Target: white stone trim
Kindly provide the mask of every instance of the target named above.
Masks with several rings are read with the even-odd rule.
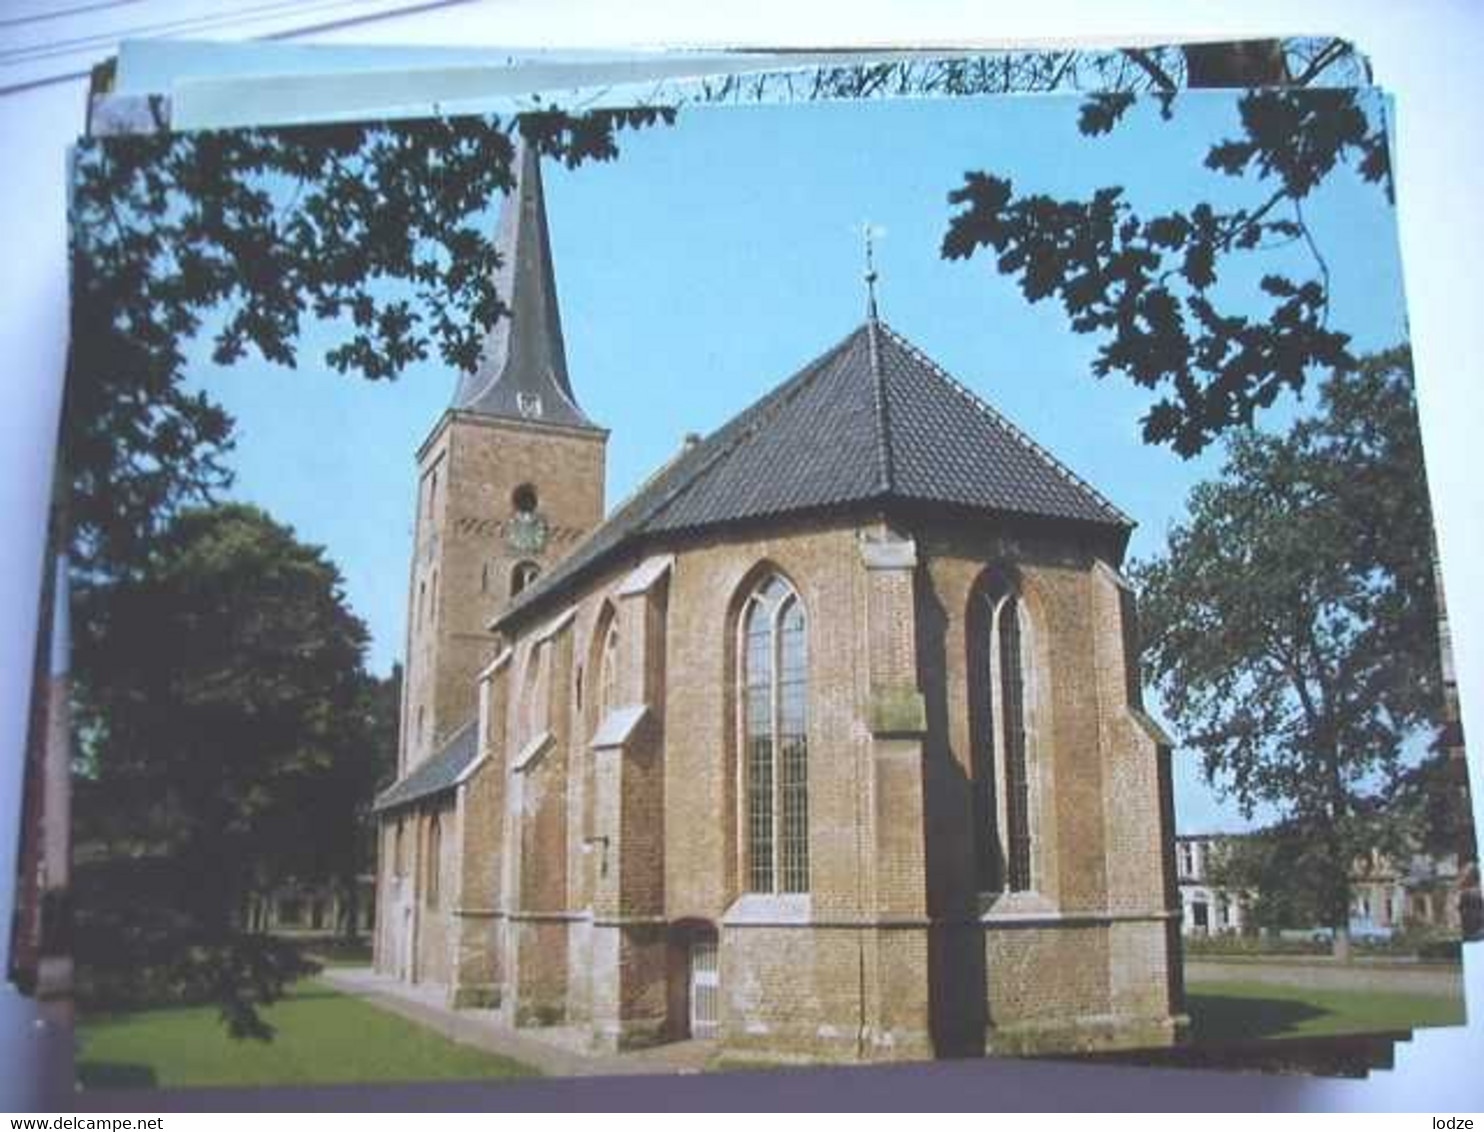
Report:
[[[1093,559],[1093,567],[1094,571],[1104,575],[1113,585],[1122,590],[1133,592],[1133,587],[1131,583],[1122,572],[1102,558],[1098,557]]]
[[[533,647],[538,646],[551,638],[571,623],[576,617],[577,610],[574,605],[548,623],[535,633],[531,639]]]
[[[496,672],[510,663],[514,655],[514,649],[507,647],[477,674],[477,681],[484,682],[491,680]]]
[[[600,723],[588,746],[595,750],[620,747],[627,743],[648,713],[648,705],[641,704],[612,708]]]
[[[1051,911],[1041,912],[1026,911],[998,913],[991,911],[981,916],[979,922],[987,928],[1002,927],[1010,928],[1044,926],[1102,926],[1117,923],[1146,923],[1165,922],[1181,919],[1181,911],[1122,912],[1100,911]]]
[[[793,925],[811,923],[812,903],[810,893],[744,893],[724,913],[721,922],[723,926],[744,925]]]
[[[981,918],[988,920],[1028,918],[1042,919],[1060,914],[1057,906],[1050,900],[1036,891],[1007,891],[980,893]]]
[[[549,730],[543,730],[518,751],[510,766],[513,773],[525,773],[554,745],[554,737]]]
[[[675,561],[674,554],[650,556],[621,581],[615,591],[616,596],[623,597],[634,596],[646,592],[672,569]]]
[[[918,563],[916,542],[910,538],[893,538],[881,540],[866,537],[860,541],[860,552],[867,570],[901,570],[914,569]]]
[[[462,786],[478,770],[488,761],[488,752],[480,754],[454,778],[453,786]]]

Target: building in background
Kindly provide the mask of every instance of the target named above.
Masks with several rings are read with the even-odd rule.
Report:
[[[1419,853],[1396,858],[1378,852],[1358,864],[1353,880],[1350,927],[1352,934],[1360,938],[1385,938],[1402,931],[1419,931],[1457,937],[1462,934],[1460,869],[1456,855],[1435,856]]]
[[[1181,932],[1187,936],[1202,936],[1240,934],[1247,930],[1246,906],[1251,895],[1218,883],[1212,875],[1214,864],[1231,835],[1186,834],[1177,836],[1175,846],[1176,865],[1181,909]]]
[[[1456,937],[1461,936],[1462,877],[1456,856],[1427,854],[1389,855],[1376,851],[1356,863],[1351,876],[1350,933],[1358,940],[1383,940],[1405,931]],[[1266,831],[1260,830],[1245,834],[1180,834],[1174,843],[1181,909],[1181,932],[1188,937],[1258,934],[1261,928],[1254,911],[1262,892],[1257,886],[1236,886],[1222,878],[1222,854],[1242,838],[1261,838]],[[1284,926],[1281,935],[1329,937],[1330,927],[1317,923]]]

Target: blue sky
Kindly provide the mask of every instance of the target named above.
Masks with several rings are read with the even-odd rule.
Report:
[[[1171,122],[1143,104],[1110,136],[1087,140],[1076,132],[1077,96],[685,108],[675,125],[621,135],[621,159],[569,171],[548,162],[543,173],[572,383],[589,416],[610,429],[608,485],[610,507],[677,449],[686,431],[711,431],[852,329],[864,316],[860,225],[878,226],[879,299],[883,318],[1042,443],[1139,522],[1129,556],[1157,553],[1191,486],[1220,466],[1217,452],[1189,462],[1141,442],[1138,423],[1152,396],[1120,378],[1091,377],[1096,340],[1071,333],[1059,305],[1031,303],[984,258],[947,262],[937,252],[951,212],[945,196],[973,168],[1010,176],[1018,190],[1072,196],[1115,183],[1144,214],[1208,199],[1222,206],[1258,202],[1260,189],[1204,170],[1201,160],[1212,141],[1238,132],[1235,95],[1182,94]],[[394,383],[369,383],[337,375],[319,362],[331,328],[310,332],[296,373],[251,360],[219,370],[199,348],[194,376],[238,418],[234,496],[259,503],[310,541],[323,544],[345,573],[350,602],[372,629],[372,668],[386,672],[401,647],[414,492],[414,451],[448,402],[458,376],[435,361],[408,370]],[[1406,336],[1394,216],[1379,189],[1341,172],[1313,197],[1304,210],[1332,273],[1332,324],[1352,333],[1358,350],[1381,349]],[[1181,830],[1242,829],[1240,815],[1202,783],[1194,754],[1176,758],[1177,811]],[[1237,308],[1263,272],[1303,265],[1306,252],[1290,247],[1223,275],[1221,291]],[[1289,398],[1259,422],[1280,427],[1300,406]]]

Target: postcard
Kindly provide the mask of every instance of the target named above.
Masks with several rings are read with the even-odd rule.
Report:
[[[659,1073],[1014,1055],[1329,1073],[1361,1073],[1397,1032],[1464,1023],[1460,942],[1480,933],[1477,854],[1413,391],[1383,91],[1336,87],[624,106],[114,137],[80,144],[74,174],[74,339],[63,442],[73,761],[70,971],[83,1087]]]

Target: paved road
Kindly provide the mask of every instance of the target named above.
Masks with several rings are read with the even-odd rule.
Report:
[[[1195,959],[1186,961],[1184,970],[1188,984],[1219,981],[1249,981],[1332,990],[1386,991],[1462,998],[1464,991],[1462,967],[1454,965],[1371,964],[1363,961],[1347,964],[1320,961],[1244,960],[1240,959],[1226,960]]]

